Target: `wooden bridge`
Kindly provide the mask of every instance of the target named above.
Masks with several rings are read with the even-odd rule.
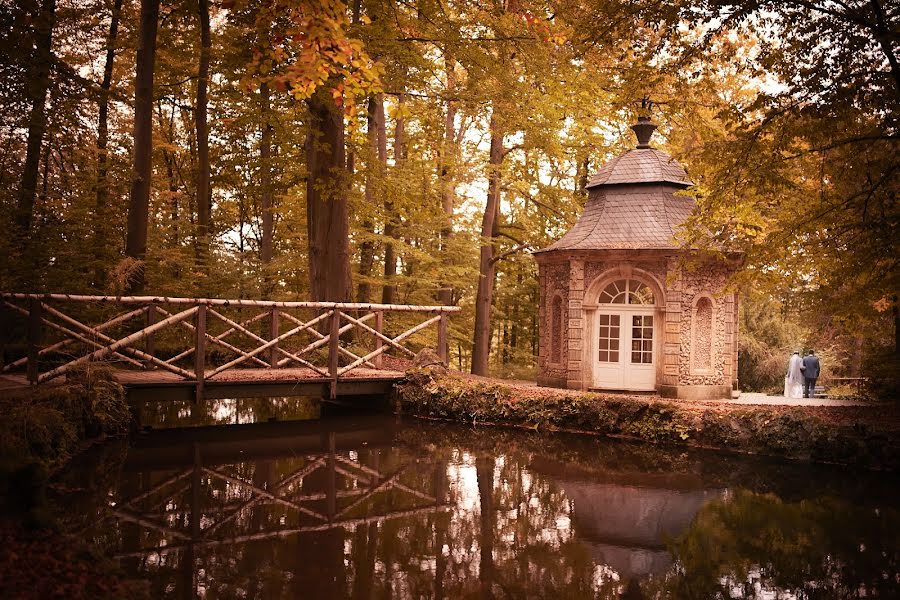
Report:
[[[8,384],[40,385],[55,381],[93,362],[104,360],[114,368],[116,378],[128,388],[171,387],[192,388],[197,397],[234,397],[242,386],[270,386],[265,395],[303,394],[331,396],[377,392],[402,376],[399,358],[415,357],[417,349],[431,345],[445,363],[448,358],[448,314],[459,311],[459,307],[325,302],[306,302],[140,296],[131,297],[42,294],[0,293],[3,375]]]

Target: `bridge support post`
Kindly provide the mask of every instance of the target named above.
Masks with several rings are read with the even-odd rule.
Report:
[[[379,334],[383,333],[384,312],[380,310],[375,312],[375,323],[374,328]],[[378,354],[372,361],[376,368],[380,369],[383,364],[383,354]],[[381,338],[376,337],[375,344],[375,350],[379,350],[383,347],[383,342]]]
[[[269,324],[269,341],[276,339],[279,335],[279,312],[278,308],[273,306],[270,311]],[[270,348],[269,355],[269,361],[270,368],[276,368],[279,354],[278,349],[278,344],[276,343]]]
[[[146,327],[149,327],[156,323],[157,311],[154,304],[147,305],[146,322]],[[145,352],[149,355],[153,356],[155,351],[155,333],[150,333],[145,340]],[[144,369],[149,370],[153,370],[155,367],[150,361],[145,361]]]
[[[337,375],[339,362],[340,324],[340,310],[334,307],[330,322],[329,347],[328,372],[331,379],[330,386],[330,395],[331,399],[336,399]]]
[[[449,366],[449,351],[448,328],[448,321],[446,313],[441,312],[438,324],[437,339],[437,353],[442,362]]]
[[[35,385],[38,383],[39,373],[39,363],[38,365],[42,328],[42,303],[40,299],[32,297],[29,301],[28,336],[27,345],[28,358],[27,365],[27,378],[30,384]]]
[[[199,401],[203,398],[204,392],[205,370],[206,327],[207,306],[201,303],[195,316],[195,362],[194,367],[196,382],[196,390],[195,400]]]

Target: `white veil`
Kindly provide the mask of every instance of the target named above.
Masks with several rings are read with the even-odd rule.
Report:
[[[802,360],[797,352],[791,354],[787,374],[785,378],[785,391],[784,396],[787,398],[802,398],[803,377],[801,369]]]

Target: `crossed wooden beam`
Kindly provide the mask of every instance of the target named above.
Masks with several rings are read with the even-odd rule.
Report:
[[[219,469],[196,466],[180,471],[140,493],[118,503],[110,512],[110,516],[156,531],[177,542],[165,545],[120,553],[116,558],[143,557],[152,554],[163,554],[190,546],[197,547],[222,545],[334,529],[445,510],[449,507],[430,495],[407,486],[399,481],[405,469],[401,469],[388,476],[343,456],[329,455],[305,456],[307,464],[295,470],[267,489],[223,472]],[[218,512],[222,515],[196,535],[172,527],[164,523],[165,518],[183,514],[184,510],[153,512],[142,511],[135,506],[168,488],[174,488],[154,505],[166,502],[170,498],[179,496],[191,489],[195,479],[183,484],[184,480],[191,479],[198,469],[206,476],[226,481],[250,491],[252,496],[248,499],[219,511],[204,509],[202,515]],[[298,511],[298,522],[301,514],[311,519],[311,523],[242,535],[215,536],[222,526],[231,522],[249,509],[263,504],[279,504]],[[337,499],[353,498],[351,502],[330,516],[310,508],[302,503],[328,499],[328,493],[314,493],[298,494],[291,487],[301,483],[304,478],[321,468],[330,468],[357,485],[349,489],[333,490],[333,497]],[[428,504],[411,509],[353,518],[347,517],[356,509],[378,495],[392,489],[400,490]]]
[[[404,340],[433,325],[438,324],[438,346],[446,349],[446,314],[459,309],[454,307],[291,302],[240,301],[177,298],[124,298],[13,294],[2,293],[0,297],[1,306],[27,318],[29,329],[29,354],[3,367],[2,372],[9,372],[26,364],[32,383],[42,383],[60,376],[90,361],[111,357],[137,368],[158,368],[174,374],[185,380],[203,382],[239,365],[249,363],[259,368],[274,369],[296,364],[332,380],[332,395],[338,378],[359,367],[380,368],[381,357],[386,351],[395,350],[409,356],[415,356],[414,352],[403,344]],[[62,300],[85,302],[92,299],[101,304],[147,302],[142,306],[120,313],[95,326],[88,325],[50,305],[49,301]],[[166,359],[159,358],[154,351],[154,337],[157,332],[173,326],[183,328],[192,334],[195,344]],[[385,314],[392,311],[402,312],[429,311],[439,313],[393,337],[381,332]],[[37,371],[37,359],[77,343],[87,346],[90,352],[43,373]],[[361,356],[340,343],[340,338],[353,328],[374,337],[375,349]],[[206,344],[217,346],[235,355],[233,359],[208,371],[202,358]],[[221,306],[266,308],[262,312],[243,320],[232,319],[221,312]],[[117,339],[111,330],[142,316],[146,319],[142,328]],[[37,347],[41,327],[55,331],[65,338],[43,348]],[[302,334],[313,339],[299,350],[288,350],[283,343]],[[327,366],[316,365],[310,354],[327,345],[329,353]],[[313,309],[319,311],[312,319],[304,320],[288,312],[284,308]],[[225,323],[227,330],[214,335],[206,328],[207,316]],[[252,330],[251,326],[268,317],[270,321],[268,339]],[[257,345],[247,351],[227,338],[240,334]],[[183,368],[177,364],[192,355],[196,356],[194,369]],[[281,320],[290,322],[293,328],[279,334]],[[169,302],[181,310],[170,311],[158,304]],[[27,309],[14,302],[28,300],[31,304]],[[135,343],[145,341],[145,350],[134,347]],[[337,357],[343,357],[346,363],[340,367]],[[355,311],[371,311],[355,317]]]

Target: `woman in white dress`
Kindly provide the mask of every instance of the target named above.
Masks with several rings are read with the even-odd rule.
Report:
[[[785,398],[802,398],[803,392],[803,376],[801,368],[802,364],[802,360],[800,356],[799,351],[795,351],[790,358],[788,369],[785,379],[785,389],[784,394]]]

